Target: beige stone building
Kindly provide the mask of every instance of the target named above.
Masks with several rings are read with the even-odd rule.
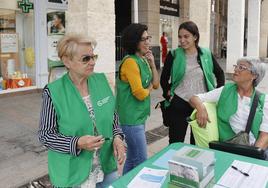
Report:
[[[225,41],[227,41],[227,72],[232,72],[232,66],[236,61],[237,58],[247,55],[250,56],[258,56],[264,58],[268,56],[267,48],[268,44],[268,36],[267,32],[268,28],[268,16],[265,11],[268,7],[268,0],[201,0],[160,0],[160,5],[158,2],[150,0],[135,0],[131,1],[138,3],[136,10],[133,10],[134,6],[132,6],[132,14],[136,14],[138,22],[146,24],[149,26],[149,31],[153,37],[152,45],[156,48],[159,43],[159,39],[163,31],[168,32],[169,48],[174,48],[178,46],[178,40],[177,33],[179,24],[187,20],[192,20],[198,25],[201,37],[200,38],[200,46],[209,47],[217,58],[225,57],[223,48]],[[176,16],[176,6],[177,6],[179,14]],[[159,24],[159,28],[155,27]],[[160,12],[158,7],[158,6],[160,6]],[[157,25],[157,19],[159,20]]]
[[[0,0],[0,94],[40,89],[48,83],[48,77],[51,71],[51,65],[58,65],[59,61],[56,50],[57,41],[67,32],[77,32],[92,36],[97,40],[98,44],[95,50],[100,56],[96,66],[96,71],[106,72],[113,85],[116,69],[116,62],[120,62],[124,54],[120,45],[122,29],[131,23],[138,22],[148,25],[149,33],[152,37],[152,47],[158,68],[161,64],[160,59],[160,37],[163,31],[168,32],[168,49],[177,48],[178,44],[178,30],[179,24],[187,20],[191,20],[197,23],[201,34],[200,45],[210,48],[216,57],[222,57],[222,41],[227,39],[227,72],[232,72],[232,66],[238,57],[245,55],[267,57],[268,53],[268,12],[268,0],[154,0],[41,0]],[[56,15],[62,15],[61,19],[65,29],[61,32],[54,28],[52,24]]]

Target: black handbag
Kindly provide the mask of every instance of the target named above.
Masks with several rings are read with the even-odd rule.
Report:
[[[171,120],[169,116],[170,116],[170,111],[169,113],[170,107],[170,105],[166,105],[166,102],[168,101],[164,100],[159,102],[158,102],[155,107],[155,109],[159,108],[160,107],[162,115],[163,123],[164,126],[169,127],[170,123]]]
[[[241,131],[233,137],[223,142],[230,143],[244,145],[250,146],[249,137],[249,133],[251,129],[253,120],[255,115],[256,109],[258,105],[259,97],[260,93],[256,90],[256,92],[253,101],[250,111],[245,131]]]

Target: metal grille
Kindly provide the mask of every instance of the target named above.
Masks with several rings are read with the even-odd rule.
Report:
[[[122,36],[116,36],[116,41],[115,39],[116,45],[116,61],[121,61],[126,54],[123,49],[122,44]]]
[[[146,137],[147,143],[148,145],[156,141],[161,139],[162,138],[166,137],[168,134],[168,128],[162,125],[162,126],[156,128],[148,131],[146,131]]]

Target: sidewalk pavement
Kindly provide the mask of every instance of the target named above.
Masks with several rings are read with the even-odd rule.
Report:
[[[33,93],[31,94],[0,98],[0,144],[1,142],[0,149],[1,152],[0,157],[0,187],[10,188],[11,187],[19,187],[47,174],[47,151],[38,141],[37,134],[41,101],[41,93]],[[159,127],[162,125],[162,118],[160,109],[154,109],[154,107],[158,101],[162,100],[161,89],[159,89],[152,92],[151,107],[151,115],[148,119],[146,125],[146,131],[149,131]],[[167,136],[148,145],[148,157],[153,155],[168,145],[168,138]],[[263,92],[268,93],[268,88],[267,84],[268,80],[268,70],[264,79],[257,88]],[[189,144],[189,133],[188,131],[185,142]],[[224,68],[224,61],[219,61],[221,66]]]

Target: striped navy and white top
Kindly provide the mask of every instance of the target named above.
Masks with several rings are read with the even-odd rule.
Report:
[[[47,148],[57,152],[66,153],[76,156],[78,156],[81,150],[80,150],[76,148],[79,137],[75,136],[67,136],[62,134],[58,132],[57,117],[56,112],[52,102],[49,89],[46,86],[43,91],[42,97],[43,99],[40,116],[39,130],[38,133],[39,141],[44,144]],[[117,135],[121,136],[122,139],[124,139],[124,135],[119,125],[119,121],[117,113],[115,111],[113,121],[113,137],[117,136]]]

